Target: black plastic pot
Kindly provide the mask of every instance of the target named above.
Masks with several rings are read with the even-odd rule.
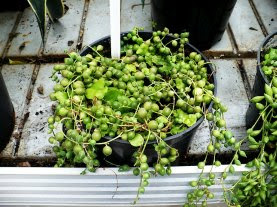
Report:
[[[175,0],[167,1],[169,0],[151,0],[152,20],[156,23],[157,29],[161,30],[165,27],[169,28],[170,31],[179,33],[185,31],[189,31],[190,35],[189,39],[191,43],[201,50],[208,49],[217,42],[220,41],[227,25],[230,16],[235,5],[237,0],[214,0],[210,1],[204,0],[193,1]]]
[[[15,120],[15,118],[13,106],[11,101],[5,84],[0,70],[0,153],[5,148],[9,141],[14,128]]]
[[[26,8],[29,7],[28,1],[26,0],[10,0],[9,1],[5,1],[5,3],[2,3],[1,7],[0,5],[0,12],[11,11],[22,11]]]
[[[188,151],[192,136],[196,131],[199,126],[203,121],[204,117],[202,116],[195,124],[186,130],[178,134],[165,138],[164,141],[169,145],[177,149],[180,155],[178,159],[176,160],[175,164],[178,164],[183,155],[185,155]],[[114,163],[119,164],[125,164],[127,163],[132,164],[134,161],[132,155],[136,150],[136,148],[132,147],[129,142],[119,139],[109,143],[113,150],[113,153],[111,157],[108,157],[108,160]],[[104,46],[105,49],[104,54],[105,56],[110,57],[110,36],[107,36],[95,42],[90,45],[92,47],[100,44]],[[149,163],[155,162],[157,158],[156,152],[153,147],[154,141],[150,141],[145,150],[145,154],[147,155]],[[190,52],[194,51],[200,54],[205,61],[209,62],[208,60],[200,51],[190,44],[185,45],[185,51],[189,53]],[[210,80],[215,85],[214,94],[216,94],[216,79],[214,73],[211,73],[214,71],[211,64],[208,64],[207,67],[208,71],[211,75]],[[144,40],[148,39],[152,37],[152,32],[139,32],[139,34]],[[87,47],[79,54],[84,55],[92,52],[91,48]],[[174,38],[168,35],[164,38],[163,42],[168,42]],[[103,137],[106,141],[112,139],[109,137]],[[121,37],[127,34],[127,32],[121,33]],[[212,102],[209,106],[209,110],[211,110]]]
[[[271,44],[270,42],[277,33],[277,31],[267,36],[262,43],[259,48],[257,52],[257,70],[254,83],[253,88],[251,92],[251,97],[258,96],[262,96],[264,93],[264,88],[265,84],[269,84],[269,82],[267,78],[263,72],[262,68],[261,63],[263,60],[263,53],[267,47]],[[254,103],[250,103],[246,115],[246,127],[249,128],[254,124],[257,119],[259,115],[259,110],[256,108]]]

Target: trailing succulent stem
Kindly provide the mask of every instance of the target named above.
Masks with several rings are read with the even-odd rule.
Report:
[[[243,174],[239,181],[229,189],[224,189],[226,203],[230,206],[259,206],[272,207],[277,205],[277,196],[276,192],[277,188],[277,165],[276,161],[277,147],[277,115],[276,111],[277,105],[277,77],[276,73],[277,53],[277,49],[271,48],[265,55],[265,59],[262,63],[263,67],[262,68],[265,74],[270,81],[269,85],[265,84],[263,96],[257,96],[252,98],[250,102],[254,103],[259,111],[259,116],[257,120],[251,128],[247,130],[247,137],[249,144],[249,148],[257,151],[257,156],[253,159],[245,165],[249,167],[249,171],[243,173]]]
[[[198,163],[198,168],[202,170],[197,181],[191,181],[190,185],[195,188],[192,192],[187,194],[187,202],[183,207],[189,207],[198,205],[207,206],[207,200],[214,198],[213,193],[209,190],[209,186],[216,184],[216,178],[212,171],[213,168],[219,166],[220,162],[216,160],[216,153],[220,150],[222,145],[226,146],[230,146],[233,150],[234,155],[231,161],[219,178],[223,188],[223,194],[225,201],[228,206],[244,207],[245,206],[265,206],[272,207],[277,205],[277,197],[276,193],[277,187],[277,167],[276,158],[277,150],[276,146],[277,134],[277,118],[276,114],[277,102],[277,79],[276,72],[277,50],[272,48],[265,56],[265,61],[262,62],[264,72],[271,80],[270,86],[266,84],[264,90],[265,92],[263,96],[257,96],[251,99],[260,112],[258,118],[252,127],[247,130],[247,136],[240,141],[236,141],[231,132],[226,129],[225,121],[220,121],[225,124],[217,124],[219,119],[223,120],[223,113],[227,110],[218,106],[217,101],[214,100],[213,113],[207,114],[206,119],[212,122],[212,131],[210,144],[207,147],[206,155],[204,161]],[[241,144],[248,139],[250,149],[257,151],[257,157],[245,165],[250,168],[248,172],[243,172],[242,177],[232,186],[228,188],[224,185],[224,181],[227,177],[229,173],[234,173],[235,169],[233,165],[241,165],[239,157],[246,157],[246,153],[241,148]],[[208,176],[203,174],[207,158],[209,154],[213,154],[213,165]]]

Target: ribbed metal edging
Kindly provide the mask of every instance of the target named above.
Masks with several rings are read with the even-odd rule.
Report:
[[[0,206],[133,206],[133,202],[136,196],[137,190],[139,183],[139,177],[133,176],[132,171],[128,172],[118,172],[118,168],[100,168],[94,173],[89,173],[85,175],[79,175],[84,170],[81,168],[52,168],[42,167],[38,168],[34,167],[29,168],[19,167],[2,167],[0,170]],[[186,195],[191,189],[189,182],[197,179],[200,171],[196,166],[183,166],[181,167],[172,167],[172,175],[168,176],[163,176],[151,177],[149,181],[149,185],[146,189],[145,194],[141,195],[139,201],[136,206],[181,206],[185,201]],[[210,204],[219,204],[223,202],[222,197],[222,187],[217,179],[216,185],[209,187],[215,193],[215,198],[209,201]],[[236,172],[225,180],[225,184],[229,186],[236,182],[243,171],[248,170],[243,166],[236,166]],[[213,171],[216,175],[222,173],[226,166],[213,167]],[[205,174],[210,171],[210,166],[206,166]]]

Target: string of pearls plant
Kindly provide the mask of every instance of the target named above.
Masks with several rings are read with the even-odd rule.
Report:
[[[123,37],[121,59],[112,59],[105,56],[106,49],[101,45],[91,47],[92,53],[82,56],[72,51],[62,64],[55,65],[51,77],[56,83],[50,96],[51,100],[56,102],[54,113],[48,120],[50,137],[49,142],[54,145],[53,150],[57,156],[56,167],[67,166],[86,166],[86,170],[93,172],[100,166],[100,160],[107,160],[112,155],[113,150],[110,144],[118,140],[123,140],[136,149],[133,155],[133,174],[141,178],[140,184],[135,202],[139,199],[139,195],[145,192],[150,177],[158,175],[163,176],[171,174],[171,166],[179,156],[178,150],[163,141],[168,137],[180,133],[192,126],[203,116],[211,123],[212,128],[211,133],[212,137],[207,148],[207,153],[204,160],[198,163],[198,168],[202,170],[198,179],[189,183],[195,189],[187,195],[188,202],[183,206],[194,206],[201,201],[203,207],[207,205],[207,199],[215,197],[208,187],[215,184],[215,174],[211,171],[206,178],[203,173],[209,153],[213,156],[213,162],[214,168],[222,164],[215,158],[222,146],[234,148],[234,157],[226,170],[222,175],[222,180],[226,178],[228,172],[233,173],[234,169],[233,165],[240,165],[239,157],[246,157],[245,152],[239,148],[244,140],[236,141],[231,131],[226,128],[226,123],[224,119],[224,113],[227,109],[214,94],[213,74],[207,70],[209,62],[205,62],[200,54],[193,51],[186,51],[186,45],[188,41],[188,33],[175,34],[168,40],[169,31],[166,27],[163,31],[154,31],[150,39],[143,39],[139,34],[140,28],[135,28]],[[156,153],[154,163],[149,163],[148,156],[145,151],[150,141],[154,142],[153,146]],[[131,169],[127,164],[120,166],[119,171],[126,171]],[[251,137],[258,136],[257,130],[252,130]],[[208,111],[209,105],[213,102],[212,111]],[[226,198],[230,190],[224,188]],[[58,126],[62,124],[62,130],[58,130]],[[149,166],[153,166],[153,171]]]

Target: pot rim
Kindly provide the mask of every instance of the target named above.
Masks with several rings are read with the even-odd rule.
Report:
[[[202,123],[204,119],[204,115],[202,115],[201,118],[198,119],[196,123],[187,129],[182,132],[178,133],[179,134],[172,135],[163,139],[165,142],[168,141],[175,139],[183,135],[192,131],[196,128]],[[88,46],[84,47],[84,48],[80,53],[80,55],[84,55],[87,54],[87,50],[91,50],[90,47],[92,47],[96,45],[105,40],[110,40],[110,35],[105,36],[95,41]],[[211,63],[207,64],[207,65],[213,73],[212,74],[213,83],[215,87],[214,88],[214,95],[218,94],[217,93],[217,84],[215,75],[216,71],[213,67]],[[192,49],[194,51],[201,55],[201,56],[205,62],[209,62],[209,61],[206,56],[195,47],[189,43],[186,43],[186,45]],[[113,141],[119,142],[123,144],[130,144],[129,142],[121,139],[117,139]],[[150,31],[140,31],[137,33],[142,34],[146,34],[153,33]],[[211,111],[213,103],[212,101],[209,105],[210,106],[206,109],[209,111]],[[121,32],[121,37],[129,33],[128,31],[126,32]],[[157,142],[155,141],[150,141],[146,144],[154,144]],[[108,136],[106,136],[102,137],[108,139],[106,140],[111,140],[112,138]],[[173,35],[168,35],[167,36],[175,38],[174,37]]]

